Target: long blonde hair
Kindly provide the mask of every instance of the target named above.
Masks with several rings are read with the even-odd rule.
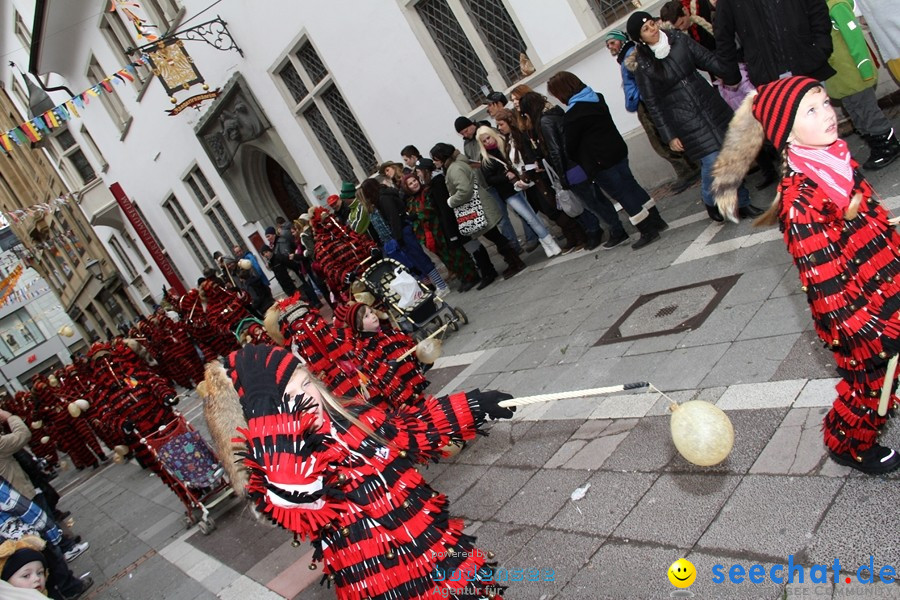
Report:
[[[481,126],[476,130],[476,135],[483,164],[494,162],[500,162],[504,164],[508,161],[507,147],[502,135],[491,127],[487,126]],[[497,143],[497,149],[504,158],[503,160],[497,158],[490,154],[482,142],[481,137],[486,134]]]
[[[392,447],[396,449],[395,445],[378,434],[369,426],[362,421],[346,407],[353,405],[367,407],[371,406],[366,401],[361,399],[339,398],[331,394],[320,380],[316,377],[304,366],[300,366],[294,371],[302,370],[309,376],[310,380],[321,396],[324,402],[323,409],[328,413],[330,417],[339,416],[351,423],[363,431],[367,437],[371,437],[383,445]]]

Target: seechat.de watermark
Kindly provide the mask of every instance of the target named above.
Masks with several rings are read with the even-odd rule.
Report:
[[[768,568],[760,564],[751,564],[747,566],[740,564],[733,564],[728,567],[718,564],[712,567],[712,583],[722,584],[726,581],[736,584],[762,584],[770,581],[777,584],[785,584],[803,583],[819,584],[834,583],[836,590],[840,583],[849,584],[855,582],[861,584],[892,584],[898,578],[895,568],[891,565],[876,565],[875,557],[871,554],[868,562],[858,566],[850,566],[851,570],[855,567],[855,575],[842,574],[842,565],[836,557],[832,564],[813,564],[808,567],[794,563],[794,556],[790,554],[786,565],[773,565]]]

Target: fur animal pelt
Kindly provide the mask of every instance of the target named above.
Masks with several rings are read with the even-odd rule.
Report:
[[[731,120],[724,142],[714,166],[712,191],[721,214],[734,222],[738,222],[737,207],[737,191],[748,171],[752,162],[758,154],[764,141],[764,132],[762,126],[752,113],[753,102],[757,96],[756,92],[751,92],[744,100]]]
[[[222,364],[218,361],[211,361],[206,365],[204,382],[197,386],[198,395],[203,399],[204,414],[216,452],[222,462],[234,490],[241,497],[247,497],[248,471],[243,465],[242,459],[238,454],[247,450],[241,441],[233,441],[239,435],[238,428],[246,429],[247,423],[244,418],[238,395]]]

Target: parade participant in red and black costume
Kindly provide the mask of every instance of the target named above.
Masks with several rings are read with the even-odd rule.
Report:
[[[183,488],[159,463],[152,454],[140,441],[141,436],[158,430],[160,426],[170,423],[174,418],[172,407],[176,401],[176,394],[170,383],[158,375],[120,339],[116,338],[108,343],[95,343],[89,352],[98,396],[104,399],[98,415],[107,436],[119,438],[113,445],[126,445],[141,465],[153,472],[184,501],[185,497]]]
[[[360,378],[359,368],[356,363],[352,345],[343,333],[332,326],[317,309],[312,307],[297,293],[291,297],[280,301],[267,311],[265,322],[267,331],[273,340],[291,349],[304,363],[315,376],[322,381],[333,394],[342,397],[355,397],[360,394],[367,396],[369,383],[378,384]]]
[[[205,279],[200,286],[200,290],[206,301],[205,309],[208,321],[219,336],[226,338],[231,345],[229,351],[237,348],[237,339],[234,334],[237,324],[244,319],[252,316],[249,311],[250,300],[247,292],[240,290],[228,290],[221,284],[213,279]]]
[[[93,391],[89,385],[90,377],[80,376],[77,365],[73,363],[55,371],[55,375],[60,384],[58,393],[59,397],[65,404],[68,413],[68,405],[79,399],[90,399],[93,395]],[[102,461],[107,458],[99,443],[96,435],[85,416],[80,416],[72,419],[71,425],[77,433],[79,443],[83,444],[98,458]]]
[[[152,343],[159,348],[160,357],[156,360],[167,365],[174,382],[184,387],[191,387],[203,379],[203,364],[186,327],[183,322],[171,319],[163,310],[159,309],[148,319],[152,326]]]
[[[726,141],[715,168],[718,203],[723,215],[734,216],[735,189],[766,136],[785,159],[782,177],[774,203],[758,222],[764,224],[778,223],[798,270],[818,335],[833,350],[841,380],[837,386],[838,396],[824,420],[824,440],[832,460],[868,473],[884,473],[900,468],[900,456],[895,450],[878,444],[879,431],[887,419],[877,412],[889,358],[900,350],[900,237],[849,153],[846,143],[838,138],[837,117],[819,80],[797,76],[766,83],[744,101],[731,123]],[[900,401],[892,392],[889,409]],[[896,380],[891,383],[891,392],[896,391]]]
[[[325,276],[328,287],[334,292],[341,291],[341,296],[346,299],[346,290],[353,275],[359,271],[364,260],[370,259],[371,251],[377,247],[370,239],[360,235],[351,229],[339,223],[327,209],[320,207],[315,209],[311,223],[315,237],[315,262]]]
[[[22,419],[28,426],[32,433],[32,438],[28,445],[35,456],[46,460],[49,467],[55,470],[59,465],[59,456],[56,447],[51,439],[46,442],[40,442],[43,437],[49,437],[49,428],[44,428],[43,424],[36,415],[33,394],[29,391],[19,390],[7,403],[6,409]]]
[[[472,439],[487,418],[512,418],[512,411],[497,404],[511,396],[495,391],[460,393],[427,400],[416,409],[404,408],[387,411],[361,403],[343,403],[320,389],[297,359],[284,349],[250,345],[228,357],[225,368],[212,364],[207,368],[207,392],[240,403],[246,424],[240,428],[246,443],[244,466],[251,470],[247,491],[262,513],[303,539],[310,538],[315,548],[314,559],[322,561],[326,580],[341,600],[422,599],[452,593],[455,598],[501,598],[486,559],[493,555],[475,548],[475,539],[463,533],[463,521],[449,517],[447,496],[431,490],[414,464],[441,457],[441,449],[454,440]],[[210,426],[211,431],[227,431],[228,427]]]
[[[203,364],[233,350],[232,342],[219,334],[210,324],[203,300],[197,288],[193,288],[179,299],[178,311],[190,336],[200,349],[203,355]]]
[[[401,359],[404,354],[416,347],[416,341],[404,333],[383,328],[375,311],[366,304],[357,302],[347,305],[340,305],[335,310],[335,320],[340,322],[349,329],[349,338],[353,346],[353,351],[362,372],[369,380],[377,382],[383,399],[396,406],[416,403],[422,399],[421,394],[428,385],[420,365],[413,353]]]
[[[63,391],[55,374],[48,377],[39,374],[34,376],[32,380],[32,390],[36,403],[36,415],[43,424],[48,436],[58,449],[67,454],[78,471],[88,467],[99,467],[99,459],[81,439],[78,431],[75,427],[75,419],[68,411],[68,403],[61,395]]]

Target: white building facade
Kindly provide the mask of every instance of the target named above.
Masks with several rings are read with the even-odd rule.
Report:
[[[144,291],[148,306],[159,299],[165,277],[108,190],[116,182],[131,200],[187,287],[192,287],[217,250],[229,255],[234,243],[252,247],[279,214],[291,218],[318,201],[312,191],[319,186],[334,194],[343,180],[361,181],[385,160],[399,160],[400,149],[411,143],[425,154],[436,141],[462,143],[452,124],[458,115],[483,116],[482,95],[491,89],[506,91],[521,82],[545,93],[547,79],[560,70],[572,71],[606,97],[616,122],[631,147],[631,165],[641,183],[650,188],[675,177],[670,167],[653,153],[635,116],[625,111],[619,66],[602,43],[605,33],[641,3],[636,0],[223,0],[140,0],[126,3],[144,22],[143,33],[162,37],[221,17],[234,48],[230,44],[220,25],[214,23],[182,43],[209,89],[223,91],[217,99],[168,117],[173,105],[161,82],[145,67],[138,67],[134,83],[116,83],[114,93],[94,98],[69,128],[80,152],[100,176],[87,186],[79,186],[77,165],[67,165],[63,151],[59,161],[81,193],[82,206],[125,278]],[[133,61],[127,50],[147,43],[123,10],[109,11],[118,0],[3,0],[5,27],[17,35],[3,35],[4,52],[42,77],[54,102],[61,103]],[[204,91],[199,85],[175,94],[177,103]],[[520,61],[525,54],[535,73],[523,78]],[[644,9],[655,12],[663,2],[645,2]],[[14,73],[8,70],[3,79],[11,86]]]

